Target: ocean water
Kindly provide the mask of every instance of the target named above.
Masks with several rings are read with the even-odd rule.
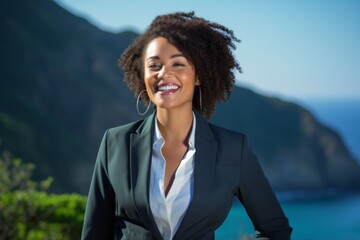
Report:
[[[344,239],[349,240],[360,240],[360,194],[356,195],[349,195],[327,199],[322,199],[303,201],[282,202],[281,204],[285,213],[289,220],[291,226],[293,227],[292,240],[305,240],[309,239],[314,240],[340,240]],[[216,231],[216,240],[240,240],[242,236],[254,236],[254,230],[250,221],[243,207],[239,203],[234,205],[224,224]]]
[[[285,213],[289,219],[290,224],[294,229],[292,236],[292,240],[303,240],[307,239],[326,240],[337,240],[341,239],[352,240],[360,240],[360,193],[334,195],[330,193],[328,197],[318,197],[320,196],[306,198],[302,195],[300,200],[282,201],[281,204]],[[299,103],[313,112],[318,120],[339,132],[343,140],[355,158],[360,162],[360,99],[353,100],[315,99],[310,99]],[[254,237],[254,229],[243,207],[239,204],[234,204],[225,222],[216,232],[216,239],[223,240],[240,240],[243,235]],[[296,199],[296,193],[293,193],[292,199]]]

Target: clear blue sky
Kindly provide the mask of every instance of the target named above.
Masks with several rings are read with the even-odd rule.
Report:
[[[279,0],[245,0],[230,1],[222,0],[152,0],[127,1],[113,0],[102,1],[86,0],[55,0],[59,4],[78,16],[82,16],[101,29],[113,32],[118,32],[125,29],[130,29],[140,32],[144,31],[155,16],[176,11],[194,11],[199,16],[222,24],[233,30],[236,36],[242,40],[236,51],[236,55],[243,69],[243,74],[238,75],[239,83],[262,93],[293,99],[322,98],[360,98],[360,1],[354,0],[303,0],[299,1]]]

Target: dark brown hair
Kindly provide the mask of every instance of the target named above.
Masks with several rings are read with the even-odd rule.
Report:
[[[231,51],[236,49],[234,42],[241,42],[234,35],[232,31],[222,25],[208,21],[202,18],[196,17],[193,12],[188,13],[178,12],[171,14],[163,15],[156,17],[146,31],[135,40],[134,43],[127,48],[119,60],[119,66],[123,69],[126,81],[130,90],[134,91],[136,96],[145,89],[145,85],[143,77],[144,65],[143,53],[150,41],[157,37],[164,37],[182,53],[194,65],[197,77],[200,81],[201,85],[195,89],[193,100],[193,107],[201,113],[205,118],[209,119],[215,109],[215,104],[228,99],[235,82],[235,77],[232,70],[235,68],[241,73],[241,69]],[[149,97],[144,93],[142,97],[146,103],[149,103]],[[200,107],[199,87],[201,87],[201,95],[202,103]]]

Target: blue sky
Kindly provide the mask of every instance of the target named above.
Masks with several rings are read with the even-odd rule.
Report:
[[[103,1],[83,0],[55,0],[62,6],[77,15],[85,18],[101,29],[112,32],[118,32],[125,29],[130,29],[140,32],[144,31],[156,15],[179,11],[194,11],[199,16],[222,24],[233,30],[235,35],[242,40],[235,53],[244,73],[237,75],[240,84],[251,88],[261,93],[291,99],[328,98],[360,98],[360,1],[352,0],[303,0],[299,1],[281,0],[246,0],[229,1],[223,0],[178,0],[128,1],[112,0]]]

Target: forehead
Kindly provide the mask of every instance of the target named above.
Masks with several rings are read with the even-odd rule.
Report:
[[[167,57],[172,55],[181,53],[175,46],[170,43],[169,43],[167,39],[162,37],[157,37],[150,41],[145,50],[145,59],[156,56],[159,57]]]

